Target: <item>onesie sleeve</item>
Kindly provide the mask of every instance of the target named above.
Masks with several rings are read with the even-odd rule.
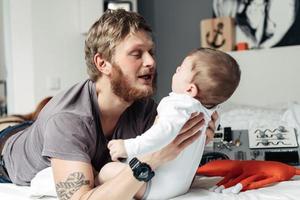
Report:
[[[190,118],[191,110],[187,109],[185,103],[181,102],[178,102],[172,98],[167,97],[162,100],[158,106],[158,118],[154,125],[149,129],[141,135],[131,139],[124,140],[125,149],[129,158],[137,155],[149,153],[156,151],[160,149],[170,143],[177,135],[186,121]]]

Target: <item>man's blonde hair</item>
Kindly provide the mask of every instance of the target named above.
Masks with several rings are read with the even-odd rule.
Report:
[[[146,31],[150,34],[152,31],[150,26],[146,22],[144,18],[140,15],[138,13],[125,11],[124,9],[120,9],[116,10],[109,10],[105,11],[103,15],[93,24],[88,33],[85,43],[85,58],[87,66],[87,71],[89,76],[91,80],[96,81],[101,74],[96,67],[94,63],[94,56],[98,53],[100,53],[102,57],[108,61],[112,61],[113,56],[116,45],[122,41],[128,34],[136,32],[140,30]]]
[[[224,101],[228,99],[233,93],[236,89],[240,81],[240,77],[241,73],[239,66],[235,59],[228,54],[221,51],[208,48],[199,48],[189,53],[188,56],[194,57],[192,71],[195,72],[192,82],[195,83],[202,93],[199,100],[201,101],[209,99],[211,100],[216,99]]]

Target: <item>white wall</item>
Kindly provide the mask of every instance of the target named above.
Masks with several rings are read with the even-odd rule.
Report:
[[[7,61],[6,62],[8,74],[8,96],[9,100],[8,109],[8,113],[24,113],[32,111],[38,102],[44,97],[55,94],[61,90],[77,82],[87,78],[86,69],[84,59],[84,42],[85,36],[81,34],[79,21],[80,13],[80,0],[24,0],[20,1],[16,0],[3,0],[6,8],[6,13],[9,17],[5,20],[6,43],[5,48]],[[52,83],[59,88],[51,89],[49,83]]]
[[[0,79],[4,79],[6,74],[5,73],[5,69],[4,52],[4,39],[3,22],[3,0],[0,0]]]
[[[3,2],[5,49],[5,58],[7,69],[9,89],[8,90],[9,113],[23,113],[31,111],[35,107],[36,103],[46,96],[53,95],[62,89],[67,87],[87,77],[84,60],[84,37],[81,33],[80,26],[80,3],[88,1],[94,4],[98,0],[0,0]],[[242,72],[242,78],[241,83],[237,91],[230,101],[248,104],[263,105],[285,101],[297,100],[300,102],[300,92],[298,92],[300,85],[299,80],[300,69],[299,64],[300,46],[288,47],[275,48],[267,50],[255,50],[240,52],[233,52],[232,55],[237,58],[241,66]],[[47,87],[47,80],[56,80],[60,79],[60,90],[52,90]]]
[[[34,74],[33,67],[32,36],[31,11],[32,13],[31,4],[31,0],[18,1],[14,0],[4,0],[4,12],[5,50],[5,58],[7,70],[8,92],[8,112],[26,112],[34,107]]]
[[[49,82],[54,81],[60,81],[60,88],[65,88],[87,77],[84,59],[84,41],[85,37],[80,33],[79,14],[79,1],[69,0],[32,0],[32,23],[33,37],[34,71],[36,74],[34,78],[35,83],[34,87],[35,95],[35,100],[39,100],[48,95],[53,95],[59,91],[57,90],[53,90],[49,89]]]
[[[236,92],[229,101],[236,103],[260,106],[274,105],[278,105],[289,102],[294,101],[300,102],[300,46],[287,46],[285,47],[280,47],[268,49],[254,50],[236,52],[232,52],[231,55],[237,60],[240,65],[242,73],[240,84]]]

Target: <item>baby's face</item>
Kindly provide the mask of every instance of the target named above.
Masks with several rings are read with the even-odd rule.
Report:
[[[172,78],[172,91],[178,93],[184,93],[189,83],[191,83],[192,79],[194,75],[194,71],[193,73],[192,70],[193,62],[192,57],[186,57],[183,61],[181,65],[182,66],[178,66]]]

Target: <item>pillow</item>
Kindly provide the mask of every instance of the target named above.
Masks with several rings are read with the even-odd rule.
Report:
[[[57,197],[54,180],[53,177],[52,168],[50,167],[48,167],[37,173],[35,177],[32,179],[30,187],[30,196],[33,197],[38,198],[46,196]]]
[[[282,120],[286,122],[289,126],[295,128],[298,132],[299,134],[300,128],[300,104],[299,104],[295,102],[294,101],[284,113],[282,117]]]
[[[283,109],[279,107],[274,108],[266,107],[262,107],[246,105],[235,104],[227,104],[222,106],[219,112],[220,116],[220,123],[222,127],[230,127],[234,130],[246,130],[250,129],[254,127],[277,127],[280,125],[284,125],[284,123],[281,119],[283,113]]]

